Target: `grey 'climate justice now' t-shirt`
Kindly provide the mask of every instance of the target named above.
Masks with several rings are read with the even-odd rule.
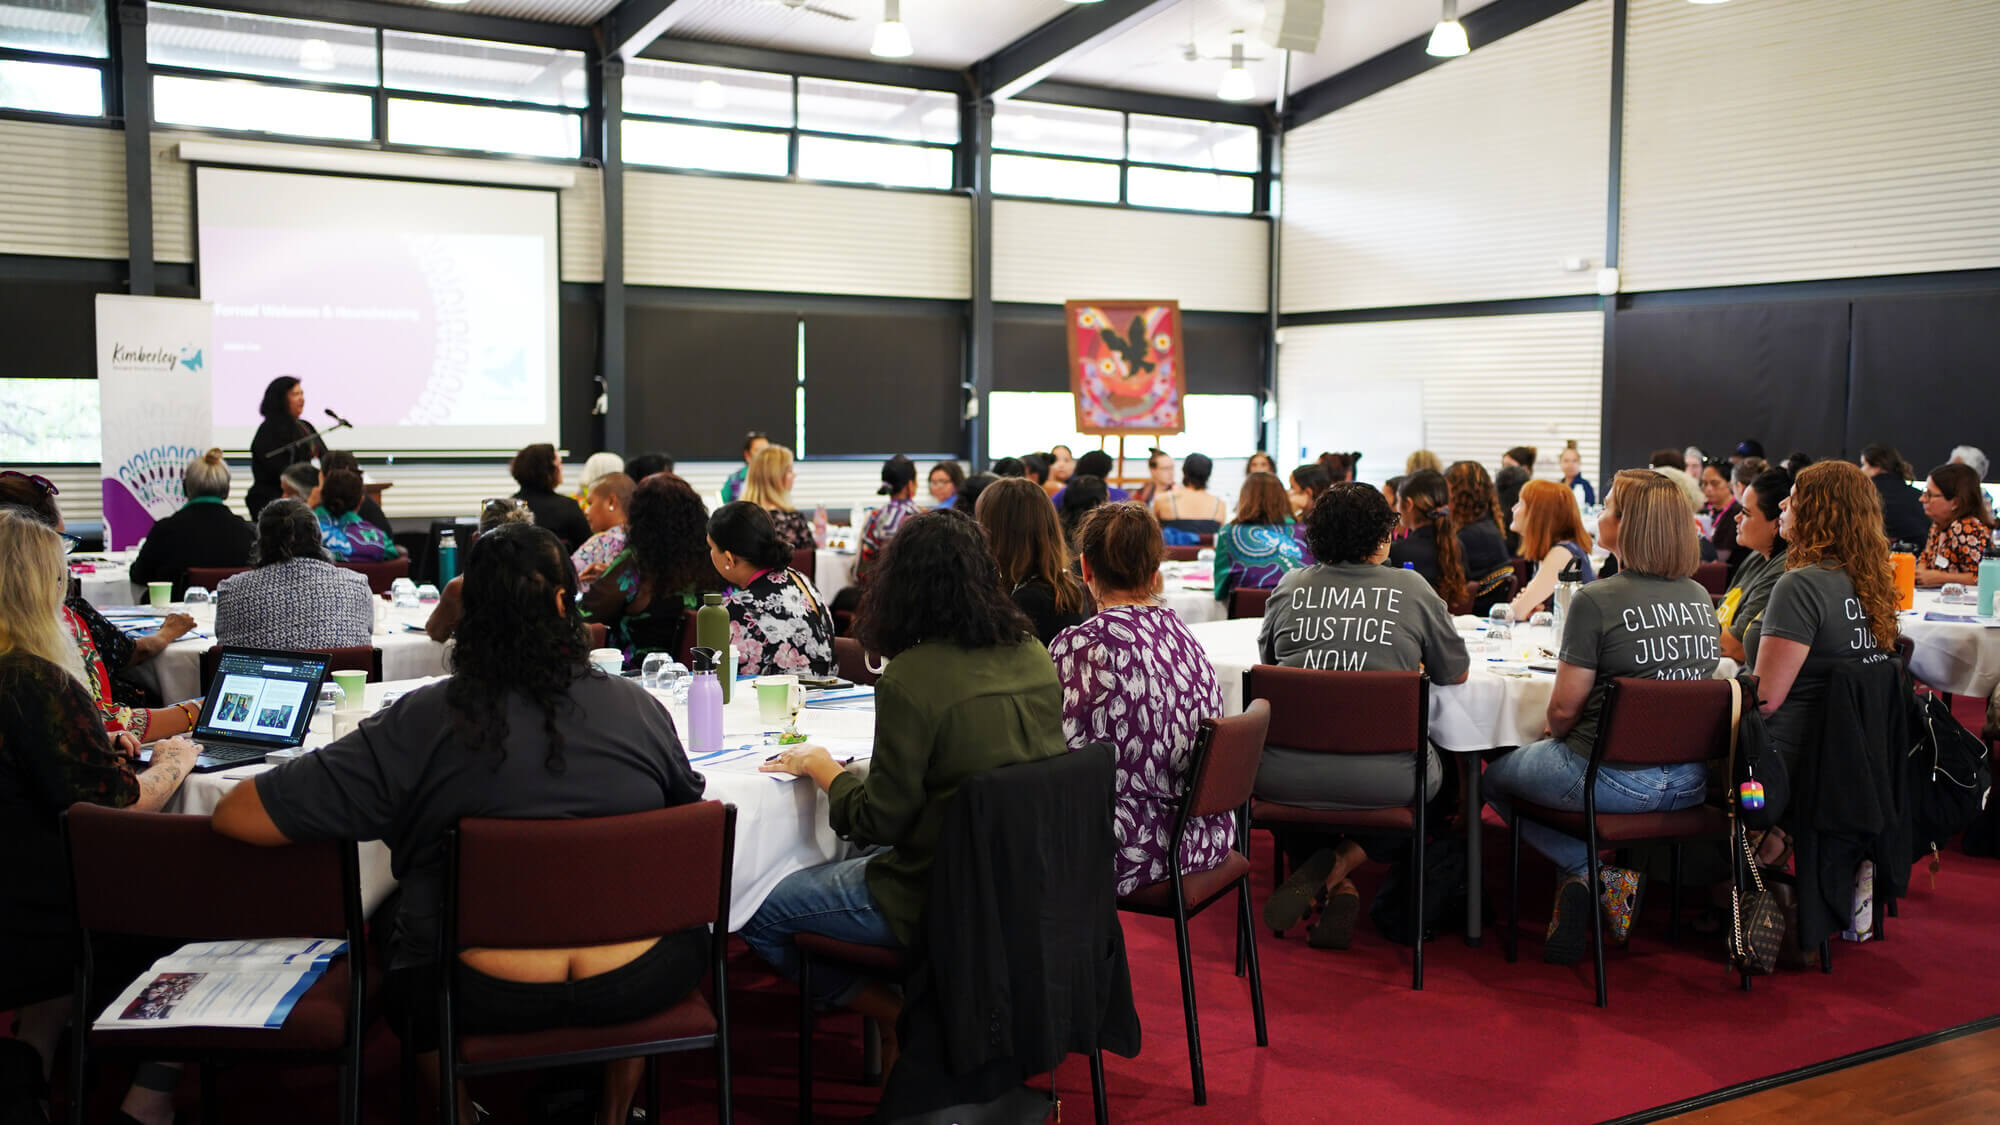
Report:
[[[1361,564],[1318,564],[1287,573],[1269,598],[1258,642],[1263,663],[1315,669],[1354,671],[1405,671],[1423,668],[1434,683],[1455,683],[1465,675],[1470,659],[1443,600],[1416,571]]]
[[[1870,623],[1848,575],[1844,568],[1809,564],[1783,573],[1773,588],[1761,622],[1761,637],[1789,640],[1809,647],[1807,657],[1780,707],[1765,720],[1766,737],[1790,758],[1809,736],[1809,727],[1823,702],[1834,667],[1840,662],[1860,660],[1878,650]]]
[[[1720,659],[1719,627],[1710,594],[1690,578],[1666,578],[1625,570],[1612,577],[1584,585],[1572,600],[1561,644],[1560,662],[1596,671],[1596,679],[1577,722],[1563,740],[1573,752],[1588,758],[1598,730],[1607,680],[1613,677],[1691,680],[1712,678]]]

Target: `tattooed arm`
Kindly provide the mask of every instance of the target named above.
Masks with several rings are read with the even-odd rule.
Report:
[[[139,798],[131,807],[139,811],[159,811],[172,797],[193,768],[200,751],[199,745],[185,738],[175,737],[152,744],[152,760],[149,768],[138,774]]]

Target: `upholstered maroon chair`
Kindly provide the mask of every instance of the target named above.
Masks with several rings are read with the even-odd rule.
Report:
[[[790,568],[798,572],[816,584],[816,550],[812,548],[794,549],[791,555]]]
[[[1266,588],[1238,587],[1229,591],[1227,615],[1229,619],[1261,618],[1265,615],[1266,607],[1272,591]]]
[[[1713,597],[1719,597],[1726,594],[1729,584],[1727,565],[1719,561],[1699,563],[1692,577],[1700,585]]]
[[[370,646],[348,646],[329,649],[299,651],[315,652],[329,657],[328,672],[359,671],[368,674],[368,682],[378,683],[384,681],[383,656],[380,649]],[[201,653],[199,670],[201,689],[206,692],[220,664],[222,646],[215,646]]]
[[[1165,549],[1164,557],[1166,561],[1181,562],[1190,562],[1197,561],[1198,553],[1202,548],[1198,546],[1190,546],[1168,545]]]
[[[335,565],[341,569],[360,573],[367,578],[372,593],[379,595],[389,593],[394,579],[410,577],[410,558],[403,557],[397,559],[373,562],[337,561]]]
[[[237,567],[203,568],[191,568],[186,572],[186,585],[204,587],[212,592],[216,590],[224,579],[247,572],[253,568],[247,566]]]
[[[868,665],[867,654],[859,640],[849,637],[834,637],[833,646],[839,676],[860,685],[872,685],[880,679],[879,674],[871,670]]]

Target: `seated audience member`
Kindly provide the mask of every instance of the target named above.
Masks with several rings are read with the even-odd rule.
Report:
[[[1499,512],[1505,525],[1509,549],[1516,555],[1520,555],[1520,541],[1519,530],[1513,522],[1521,491],[1532,475],[1518,466],[1504,465],[1494,476],[1496,494],[1499,504]]]
[[[365,479],[362,499],[355,509],[362,519],[382,531],[385,535],[393,536],[393,527],[378,503],[377,498],[366,491],[365,477],[357,457],[352,452],[343,450],[331,450],[321,460],[322,475],[339,470],[348,470]]]
[[[1152,501],[1152,513],[1165,527],[1200,535],[1217,533],[1230,514],[1228,503],[1207,491],[1213,468],[1212,459],[1200,453],[1193,453],[1183,460],[1182,467],[1182,486]]]
[[[1737,444],[1729,459],[1732,465],[1738,463],[1745,458],[1765,459],[1765,450],[1759,441],[1752,439],[1747,439]]]
[[[750,431],[745,436],[742,446],[742,458],[745,463],[744,467],[738,469],[726,479],[721,490],[721,501],[726,504],[740,499],[742,490],[747,479],[748,468],[758,452],[770,443],[766,435],[760,431]]]
[[[1049,477],[1050,462],[1048,454],[1037,452],[1032,452],[1021,456],[1025,478],[1044,488],[1045,496],[1048,494],[1047,485]]]
[[[644,482],[646,478],[661,472],[674,472],[674,462],[672,458],[663,453],[648,453],[638,455],[626,461],[623,468],[624,473],[633,480],[635,486]]]
[[[1755,640],[1753,632],[1766,609],[1772,589],[1785,570],[1786,543],[1778,528],[1783,504],[1791,492],[1791,478],[1781,470],[1762,473],[1743,494],[1736,516],[1736,542],[1742,559],[1716,611],[1722,630],[1720,639],[1722,654],[1747,668],[1753,665]]]
[[[791,552],[762,508],[745,500],[720,507],[708,520],[706,536],[713,568],[728,583],[723,600],[730,614],[739,675],[794,674],[822,676],[834,671],[833,639],[834,627],[830,612],[809,579],[789,567]]]
[[[1418,449],[1407,456],[1403,475],[1407,477],[1427,469],[1433,471],[1442,472],[1444,466],[1436,453],[1427,449]]]
[[[1301,520],[1327,488],[1332,483],[1323,467],[1316,463],[1299,465],[1289,475],[1288,501],[1293,514]]]
[[[1656,466],[1652,470],[1672,481],[1681,494],[1696,527],[1699,558],[1701,562],[1713,562],[1718,558],[1714,544],[1708,539],[1706,526],[1702,516],[1705,502],[1702,488],[1679,466]]]
[[[964,484],[960,487],[959,496],[954,508],[970,512],[976,510],[977,500],[984,490],[1001,479],[990,473],[981,472],[968,475]],[[1047,490],[1044,489],[1046,500]]]
[[[1070,481],[1086,476],[1094,476],[1104,483],[1107,490],[1107,502],[1122,502],[1131,498],[1127,492],[1111,485],[1110,481],[1114,470],[1114,461],[1110,455],[1101,450],[1089,450],[1076,459]],[[1059,489],[1052,497],[1058,508],[1062,506],[1064,492]]]
[[[1072,571],[1071,554],[1055,512],[1044,493],[1029,481],[1011,479],[996,482],[981,493],[976,506],[958,509],[974,515],[984,529],[1006,590],[1018,608],[1031,620],[1037,640],[1048,646],[1061,630],[1084,622],[1093,610],[1085,586]]]
[[[1983,481],[1989,470],[1989,460],[1980,448],[1967,445],[1954,446],[1949,457],[1951,462],[1966,465],[1974,470],[1979,480]]]
[[[401,551],[387,533],[362,519],[357,509],[364,492],[361,475],[350,470],[333,470],[325,474],[320,490],[320,504],[314,511],[327,552],[338,562],[377,562],[400,557]]]
[[[1174,611],[1158,604],[1163,543],[1159,525],[1141,504],[1128,503],[1101,506],[1087,517],[1079,531],[1082,570],[1099,611],[1094,617],[1061,633],[1050,650],[1063,691],[1063,735],[1071,751],[1104,741],[1114,747],[1118,777],[1113,823],[1118,845],[1114,867],[1117,894],[1123,895],[1171,877],[1169,846],[1180,801],[1187,796],[1193,751],[1202,720],[1223,715],[1221,694],[1207,653]],[[1180,857],[1183,874],[1209,870],[1225,859],[1234,842],[1234,816],[1221,812],[1190,822]]]
[[[1275,462],[1269,453],[1260,449],[1253,453],[1247,460],[1245,470],[1246,474],[1253,472],[1268,472],[1277,476]]]
[[[1708,459],[1705,454],[1699,447],[1691,445],[1683,449],[1683,471],[1699,483],[1701,476],[1702,467],[1707,463]]]
[[[9,873],[0,884],[0,1003],[13,1011],[15,1037],[35,1052],[30,1090],[48,1075],[71,1010],[76,960],[75,924],[61,826],[64,811],[77,803],[160,812],[193,768],[199,747],[182,737],[154,743],[151,765],[142,770],[128,752],[137,746],[131,735],[109,733],[86,685],[87,672],[59,621],[68,583],[63,539],[38,513],[15,506],[0,507],[0,705],[0,854],[7,857]],[[141,1062],[121,1111],[151,1120],[171,1120],[179,1069]],[[24,1114],[8,1120],[46,1122],[32,1095]],[[103,985],[112,995],[128,981],[107,979]],[[11,1098],[0,1109],[14,1110]]]
[[[1230,591],[1239,587],[1274,588],[1285,573],[1305,565],[1303,550],[1294,529],[1291,506],[1279,479],[1269,474],[1254,474],[1247,478],[1239,494],[1235,518],[1217,532],[1212,565],[1215,599],[1226,601]]]
[[[1067,445],[1057,444],[1046,455],[1050,463],[1047,478],[1043,485],[1044,491],[1052,497],[1062,489],[1074,474],[1076,462],[1073,452]]]
[[[1781,462],[1780,466],[1793,475],[1795,480],[1802,469],[1815,463],[1815,458],[1805,452],[1795,450]]]
[[[1358,471],[1358,463],[1362,456],[1360,452],[1322,452],[1316,463],[1326,472],[1329,483],[1340,483],[1354,480]]]
[[[610,474],[623,472],[625,460],[616,453],[599,451],[587,458],[583,466],[582,478],[572,496],[580,507],[587,507],[591,493],[597,483]]]
[[[627,546],[578,602],[585,621],[606,624],[613,644],[623,650],[630,665],[650,652],[679,652],[685,630],[684,611],[700,607],[702,593],[721,591],[721,580],[714,570],[706,546],[707,513],[700,498],[684,480],[671,474],[656,474],[634,490],[627,521]]]
[[[1131,498],[1149,506],[1170,495],[1174,491],[1175,471],[1174,457],[1162,450],[1154,448],[1148,452],[1148,480]]]
[[[1704,465],[1698,482],[1705,501],[1702,516],[1709,526],[1708,536],[1713,544],[1718,559],[1734,568],[1734,560],[1738,550],[1736,535],[1736,519],[1742,509],[1731,479],[1731,471],[1726,462],[1714,461]]]
[[[1563,478],[1562,483],[1576,495],[1581,506],[1587,507],[1596,505],[1596,494],[1593,484],[1581,473],[1581,454],[1576,442],[1570,439],[1559,455],[1559,467]]]
[[[1444,475],[1450,492],[1451,523],[1457,533],[1475,614],[1483,614],[1504,597],[1513,571],[1511,553],[1506,543],[1495,486],[1481,463],[1467,460],[1453,463]]]
[[[1072,545],[1072,554],[1076,533],[1083,518],[1092,510],[1110,501],[1110,490],[1100,476],[1080,474],[1072,477],[1062,492],[1058,494],[1056,509],[1064,535]]]
[[[444,839],[461,818],[569,819],[634,813],[700,801],[704,780],[689,765],[669,715],[636,684],[591,668],[586,630],[574,609],[575,578],[562,543],[544,528],[508,524],[474,541],[466,570],[465,605],[449,679],[410,691],[333,744],[233,788],[213,813],[213,828],[223,835],[264,847],[319,840],[386,841],[401,891],[384,1000],[392,1025],[420,1055],[436,1051],[439,974],[454,973],[455,1014],[467,1031],[506,1033],[614,1025],[639,1020],[681,1001],[708,969],[710,936],[700,927],[604,946],[546,949],[466,949],[448,966],[437,963],[441,900],[448,878]],[[622,1125],[644,1064],[633,1058],[608,1064],[596,1122]]]
[[[1530,480],[1523,486],[1513,512],[1513,529],[1520,537],[1519,556],[1535,563],[1535,570],[1526,586],[1514,598],[1510,607],[1515,620],[1525,620],[1550,599],[1563,570],[1573,563],[1580,569],[1582,581],[1589,584],[1596,576],[1590,557],[1593,544],[1569,491],[1553,481]]]
[[[1469,610],[1470,601],[1463,548],[1452,528],[1449,487],[1441,472],[1423,468],[1408,477],[1399,490],[1399,535],[1392,544],[1388,566],[1413,569],[1456,611]]]
[[[1605,682],[1612,677],[1699,680],[1713,675],[1719,661],[1718,625],[1710,595],[1690,577],[1698,564],[1697,535],[1678,487],[1655,472],[1626,469],[1615,476],[1600,519],[1600,538],[1623,563],[1618,574],[1583,587],[1570,605],[1561,642],[1555,685],[1547,710],[1548,738],[1504,754],[1485,771],[1489,803],[1506,819],[1516,798],[1556,809],[1582,810],[1582,785],[1601,720]],[[1589,864],[1597,862],[1585,842],[1540,824],[1523,824],[1522,839],[1557,865],[1560,879],[1543,958],[1553,964],[1572,964],[1582,956],[1590,929]],[[1701,763],[1666,766],[1603,767],[1594,786],[1596,808],[1609,813],[1663,812],[1700,805],[1706,794],[1707,768]],[[1604,865],[1600,867],[1608,940],[1623,940],[1631,924],[1642,876],[1636,871]]]
[[[992,461],[990,471],[996,476],[1001,478],[1024,477],[1026,473],[1025,465],[1019,457],[1009,456],[1003,456]]]
[[[751,460],[740,498],[756,504],[765,510],[781,538],[791,550],[812,549],[819,545],[821,536],[815,529],[814,522],[794,506],[791,494],[797,479],[793,451],[781,445],[767,444]]]
[[[1863,446],[1858,464],[1877,492],[1879,504],[1884,517],[1884,533],[1891,544],[1906,544],[1911,551],[1930,536],[1932,524],[1917,490],[1909,486],[1914,471],[1896,448],[1879,443]]]
[[[1654,469],[1667,468],[1685,472],[1683,453],[1670,448],[1661,448],[1653,451],[1649,458],[1649,467]]]
[[[226,578],[217,589],[216,640],[222,645],[270,649],[321,649],[372,645],[375,600],[365,575],[334,566],[322,541],[319,522],[308,509],[294,501],[280,500],[266,506],[258,521],[258,541],[253,558],[255,570]]]
[[[636,483],[620,470],[603,475],[593,484],[587,497],[585,517],[594,534],[571,555],[572,565],[579,575],[579,590],[584,593],[626,547],[628,512]]]
[[[1798,474],[1790,495],[1781,504],[1780,531],[1786,543],[1785,571],[1775,584],[1756,630],[1755,671],[1759,681],[1759,704],[1769,744],[1794,772],[1800,754],[1811,744],[1835,666],[1893,650],[1898,633],[1898,600],[1876,492],[1856,465],[1831,460],[1813,465]]]
[[[450,640],[463,616],[463,594],[464,575],[461,573],[450,580],[441,590],[439,600],[426,622],[425,631],[434,641],[442,644]],[[487,501],[482,509],[475,537],[485,534],[504,524],[515,523],[533,525],[533,513],[517,499],[501,498]]]
[[[1400,502],[1400,497],[1403,484],[1410,478],[1406,475],[1398,475],[1390,478],[1383,483],[1382,490],[1385,500],[1389,502],[1392,509],[1398,509]],[[1304,526],[1303,519],[1300,526]]]
[[[1503,467],[1518,467],[1531,477],[1533,474],[1538,454],[1536,447],[1522,445],[1508,449],[1501,457]]]
[[[160,630],[135,642],[78,594],[65,598],[57,622],[65,629],[82,662],[84,685],[89,689],[103,725],[113,733],[129,733],[144,743],[189,731],[199,711],[200,699],[162,708],[147,708],[145,695],[119,677],[128,669],[154,659],[164,648],[194,628],[193,618],[185,613],[168,613]],[[0,472],[0,509],[11,508],[60,535],[66,526],[56,499],[58,489],[44,478],[9,470]]]
[[[1916,580],[1920,586],[1933,587],[1948,583],[1977,584],[1979,563],[1991,541],[1995,521],[1974,468],[1954,461],[1931,469],[1921,501],[1932,525],[1917,560]]]
[[[1398,516],[1374,486],[1352,482],[1334,485],[1315,503],[1308,520],[1315,565],[1286,574],[1271,596],[1258,637],[1261,663],[1339,671],[1423,671],[1434,684],[1458,683],[1466,677],[1470,660],[1445,604],[1429,584],[1413,572],[1385,566]],[[1317,903],[1326,908],[1308,936],[1315,948],[1346,948],[1359,907],[1358,893],[1348,876],[1368,856],[1390,863],[1407,855],[1405,841],[1390,837],[1333,837],[1287,832],[1282,845],[1294,859],[1294,872],[1265,905],[1264,922],[1280,932],[1300,923]],[[1411,754],[1331,755],[1272,746],[1264,750],[1255,786],[1257,798],[1316,809],[1354,810],[1408,807],[1416,784]],[[1426,752],[1426,800],[1437,795],[1444,771],[1434,750]]]
[[[1768,464],[1760,457],[1733,458],[1733,463],[1728,468],[1732,501],[1725,510],[1724,517],[1733,520],[1741,513],[1747,503],[1744,497],[1752,482],[1768,470]],[[1725,561],[1732,579],[1738,568],[1747,561],[1748,550],[1740,548],[1736,549]]]
[[[211,449],[188,465],[183,478],[186,502],[178,511],[152,525],[129,572],[133,583],[142,585],[155,581],[172,581],[174,599],[182,598],[187,585],[187,572],[191,567],[218,568],[246,566],[256,535],[251,525],[228,509],[226,501],[231,487],[231,476],[220,449]]]
[[[526,446],[517,453],[510,464],[510,472],[520,488],[513,497],[526,503],[534,515],[536,525],[555,533],[564,543],[566,552],[574,552],[590,537],[591,531],[582,511],[572,499],[557,492],[563,480],[562,467],[554,446],[548,443],[537,443]]]
[[[852,584],[841,591],[834,604],[836,610],[848,611],[859,605],[862,590],[871,580],[884,550],[905,523],[920,512],[914,501],[916,485],[914,464],[900,453],[884,461],[878,494],[888,497],[887,503],[869,513],[863,524],[851,576]]]
[[[309,462],[301,462],[287,467],[280,475],[281,498],[296,500],[310,508],[318,507],[321,471]]]
[[[782,748],[762,770],[806,777],[829,795],[828,819],[837,834],[872,853],[793,873],[777,885],[739,934],[752,949],[787,976],[797,976],[793,935],[807,931],[858,944],[905,948],[917,943],[930,885],[930,870],[946,813],[964,780],[1000,767],[1064,754],[1061,686],[1045,648],[1033,642],[1030,624],[1009,599],[983,534],[967,512],[941,511],[914,516],[889,543],[857,617],[858,638],[866,650],[889,659],[876,688],[875,753],[865,780],[843,769],[825,749],[812,744]],[[810,976],[815,1004],[852,1008],[877,1020],[888,1040],[901,1005],[897,993],[831,966],[817,965]],[[885,1064],[893,1059],[893,1042],[885,1042]]]
[[[933,465],[928,478],[928,489],[935,506],[948,508],[954,505],[957,492],[965,477],[964,468],[955,460],[947,460]]]

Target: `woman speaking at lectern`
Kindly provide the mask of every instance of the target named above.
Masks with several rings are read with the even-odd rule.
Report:
[[[279,376],[267,385],[259,408],[263,419],[252,440],[251,449],[253,484],[245,498],[250,517],[254,521],[264,506],[282,495],[280,477],[285,469],[296,463],[311,461],[326,454],[326,446],[318,437],[316,428],[304,419],[305,395],[301,381],[293,376]]]

